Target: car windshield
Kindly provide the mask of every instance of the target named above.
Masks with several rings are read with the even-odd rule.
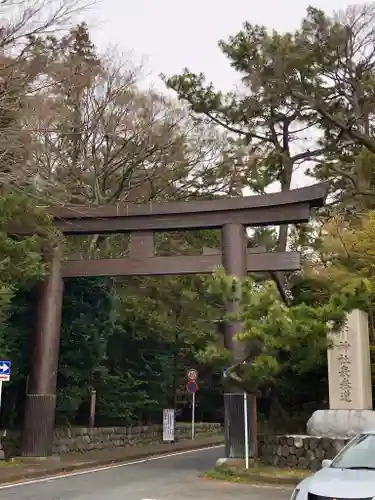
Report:
[[[331,467],[335,468],[352,469],[366,469],[375,470],[375,434],[361,434],[351,441],[347,448],[343,449],[332,462]]]

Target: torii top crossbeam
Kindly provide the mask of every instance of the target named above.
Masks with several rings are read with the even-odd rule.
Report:
[[[328,193],[328,186],[325,182],[311,186],[284,192],[238,198],[162,203],[133,204],[125,203],[109,206],[88,207],[71,205],[63,207],[50,208],[49,212],[54,219],[55,226],[65,234],[93,234],[116,233],[139,231],[163,231],[180,229],[217,228],[229,223],[238,223],[248,226],[262,226],[305,222],[309,220],[312,208],[323,206]]]

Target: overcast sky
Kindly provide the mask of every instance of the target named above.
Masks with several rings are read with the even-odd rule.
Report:
[[[310,3],[329,12],[343,8],[347,5],[361,2],[354,0],[350,2],[339,0],[318,0],[314,2],[303,0],[193,0],[186,2],[175,0],[101,0],[90,14],[91,20],[94,24],[93,37],[99,47],[104,48],[109,45],[115,45],[125,52],[134,51],[135,61],[146,57],[148,69],[154,73],[156,80],[158,74],[162,72],[168,75],[176,74],[185,66],[197,72],[202,71],[222,89],[229,89],[235,81],[235,77],[217,46],[217,41],[239,31],[244,20],[280,30],[290,30],[298,26]]]
[[[89,14],[89,23],[94,41],[101,50],[105,50],[109,45],[116,46],[124,53],[132,52],[133,62],[145,61],[151,79],[160,89],[165,88],[157,77],[161,72],[169,76],[179,73],[185,66],[195,72],[204,72],[209,80],[213,81],[216,87],[222,90],[230,90],[236,83],[236,76],[217,46],[217,41],[239,32],[244,21],[261,24],[280,31],[292,30],[298,27],[310,3],[330,13],[350,5],[364,3],[359,1],[327,0],[318,0],[313,3],[305,0],[208,0],[192,0],[185,2],[174,0],[100,0]],[[294,186],[298,187],[309,182],[303,174],[299,172],[294,177]]]

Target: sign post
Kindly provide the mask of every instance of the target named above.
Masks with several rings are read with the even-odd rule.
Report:
[[[191,433],[191,437],[193,441],[195,438],[195,393],[193,393],[192,396],[192,418]]]
[[[249,467],[249,446],[248,425],[248,413],[247,394],[245,390],[244,395],[244,429],[245,437],[244,435],[245,441],[245,468],[248,469]]]
[[[192,394],[192,413],[191,432],[192,440],[196,439],[195,438],[195,395],[199,388],[199,387],[196,381],[189,379],[187,385],[186,384],[186,389],[188,393]]]
[[[0,361],[0,411],[1,413],[2,399],[2,386],[3,382],[5,382],[10,381],[11,369],[11,362],[9,361]],[[2,448],[1,439],[0,440],[0,460],[4,460],[5,457],[4,452]]]
[[[93,428],[95,424],[96,403],[96,390],[92,389],[90,392],[90,413],[89,424],[90,428]]]

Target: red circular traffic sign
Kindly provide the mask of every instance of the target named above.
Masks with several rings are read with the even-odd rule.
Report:
[[[198,384],[194,381],[192,380],[188,382],[186,386],[186,389],[188,393],[193,394],[197,392],[199,388]]]

